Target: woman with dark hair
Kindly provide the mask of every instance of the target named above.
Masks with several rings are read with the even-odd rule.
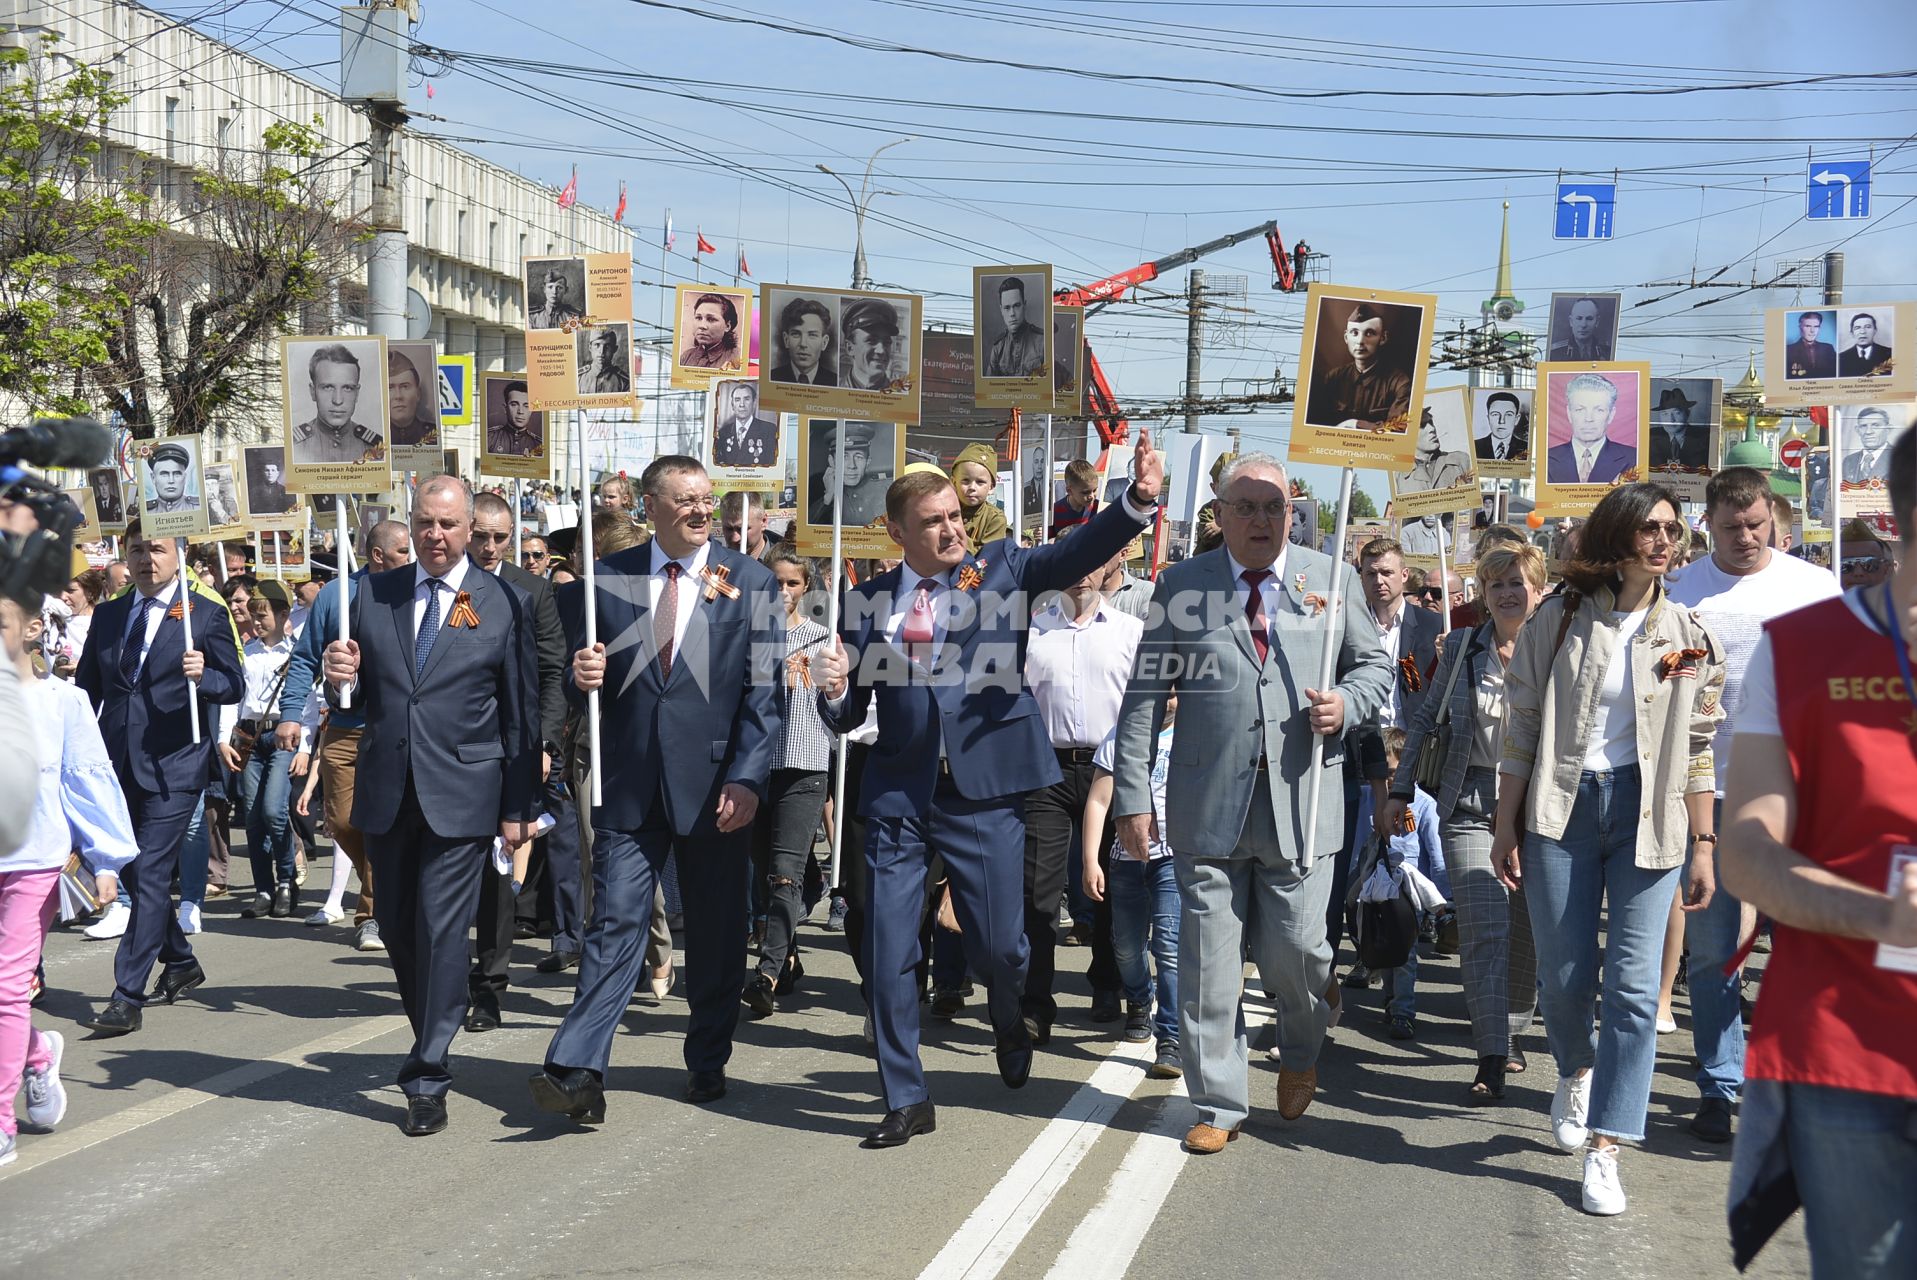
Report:
[[[1560,1078],[1551,1110],[1554,1140],[1568,1153],[1585,1148],[1582,1205],[1589,1214],[1615,1215],[1627,1207],[1618,1176],[1618,1143],[1643,1137],[1656,1052],[1655,1021],[1664,925],[1692,842],[1683,908],[1693,912],[1707,905],[1714,889],[1713,738],[1722,713],[1723,659],[1718,639],[1689,611],[1668,603],[1662,579],[1689,538],[1675,497],[1662,486],[1637,482],[1612,489],[1582,528],[1577,557],[1564,570],[1566,589],[1542,603],[1519,637],[1508,671],[1500,784],[1491,860],[1502,883],[1528,900],[1541,982],[1540,1007]],[[1601,1031],[1592,1033],[1600,960],[1603,966]],[[1605,941],[1599,943],[1599,917],[1608,904]]]

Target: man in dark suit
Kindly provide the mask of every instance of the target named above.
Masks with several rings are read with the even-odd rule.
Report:
[[[713,461],[718,466],[767,467],[783,463],[783,458],[775,454],[778,441],[778,423],[758,412],[758,391],[755,383],[742,381],[729,384],[726,394],[729,412],[716,428],[713,446]]]
[[[958,494],[944,475],[919,471],[898,478],[888,492],[886,531],[903,548],[903,564],[852,588],[838,637],[813,663],[827,726],[843,733],[858,727],[876,700],[879,730],[861,779],[859,810],[867,825],[865,856],[870,888],[862,945],[887,1116],[864,1140],[869,1147],[894,1147],[935,1128],[935,1116],[918,1053],[919,923],[929,859],[940,855],[949,878],[969,967],[987,983],[998,1067],[1006,1085],[1021,1088],[1030,1073],[1033,1040],[1020,1012],[1029,956],[1023,925],[1024,794],[1063,778],[1038,708],[1023,679],[1031,595],[1072,585],[1109,561],[1148,524],[1163,486],[1162,465],[1141,431],[1132,487],[1067,539],[1027,550],[1008,537],[969,554]]]
[[[1873,405],[1856,410],[1851,414],[1856,433],[1855,447],[1843,454],[1841,480],[1847,484],[1863,484],[1874,480],[1883,483],[1888,482],[1891,426],[1889,410]]]
[[[586,646],[584,583],[564,585],[557,594],[573,662],[567,696],[582,705],[588,692],[601,689],[603,804],[593,812],[594,914],[584,940],[576,998],[529,1084],[537,1106],[590,1124],[605,1118],[604,1084],[614,1034],[640,976],[656,877],[674,852],[685,906],[686,985],[691,1016],[684,1043],[688,1101],[701,1105],[726,1095],[726,1072],[744,989],[750,828],[765,792],[776,742],[783,731],[784,613],[775,580],[765,566],[713,541],[711,482],[702,464],[687,455],[667,455],[647,466],[640,483],[654,537],[600,562],[594,599],[597,643]]]
[[[1830,344],[1819,339],[1824,320],[1824,312],[1808,311],[1798,316],[1799,339],[1785,348],[1785,376],[1787,380],[1827,379],[1837,376],[1836,353]]]
[[[131,899],[131,914],[115,960],[116,988],[107,1005],[83,1023],[103,1035],[118,1036],[141,1029],[143,1005],[154,998],[170,1004],[206,979],[172,907],[171,890],[186,830],[211,770],[217,732],[217,705],[239,702],[244,691],[242,659],[232,618],[219,596],[187,585],[174,538],[148,538],[135,518],[125,534],[132,589],[99,606],[75,671],[75,682],[91,699],[133,822],[140,853],[120,874]],[[156,958],[164,967],[152,993],[144,988]],[[199,741],[193,741],[189,699],[198,705]],[[192,645],[186,644],[189,616]]]
[[[1565,402],[1572,433],[1570,441],[1549,449],[1547,459],[1547,482],[1551,484],[1613,484],[1628,469],[1637,465],[1637,451],[1610,439],[1608,433],[1616,414],[1618,390],[1606,375],[1586,372],[1571,379],[1566,388]]]
[[[1859,312],[1851,318],[1848,328],[1852,344],[1837,355],[1837,373],[1844,377],[1862,377],[1889,376],[1893,368],[1891,348],[1876,341],[1877,321],[1871,313]]]
[[[338,706],[345,690],[367,721],[359,745],[352,821],[364,838],[379,889],[374,909],[416,1041],[397,1076],[408,1101],[403,1131],[413,1137],[445,1129],[450,1049],[467,1003],[467,933],[474,919],[482,872],[497,837],[511,847],[526,839],[539,806],[537,674],[531,604],[518,589],[479,569],[467,556],[473,517],[472,492],[456,477],[437,475],[418,487],[412,521],[416,563],[370,576],[351,598],[351,640],[327,644],[322,668],[329,700]]]
[[[828,309],[819,299],[801,297],[790,300],[780,311],[778,332],[782,355],[768,376],[773,382],[837,386],[837,361],[834,349],[834,321]]]
[[[1488,429],[1486,434],[1477,437],[1475,443],[1476,456],[1482,460],[1507,461],[1523,461],[1528,459],[1528,419],[1520,398],[1511,392],[1501,391],[1492,393],[1485,401],[1485,412]]]
[[[1688,397],[1680,386],[1668,385],[1662,388],[1658,403],[1654,410],[1650,441],[1652,467],[1702,468],[1709,465],[1710,426],[1691,422],[1698,403]]]
[[[577,933],[579,865],[576,821],[563,787],[563,770],[551,766],[564,758],[560,745],[565,717],[563,683],[568,653],[550,582],[510,562],[513,510],[503,498],[487,492],[475,498],[470,555],[477,566],[519,589],[528,598],[536,653],[543,812],[551,814],[557,823],[546,840],[549,857],[557,839],[559,867],[537,862],[528,868],[528,887],[542,874],[558,873],[559,897],[572,921],[571,931],[555,933],[554,952],[579,953]],[[469,978],[469,1001],[463,1029],[477,1033],[497,1029],[501,1023],[499,995],[508,985],[508,965],[515,934],[515,896],[511,889],[511,874],[483,868],[475,928],[477,957]],[[561,971],[541,960],[542,972]]]

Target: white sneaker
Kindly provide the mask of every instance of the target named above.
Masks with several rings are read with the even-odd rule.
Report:
[[[1657,1019],[1655,1023],[1656,1034],[1662,1035],[1674,1033],[1677,1029],[1677,1025],[1673,1017],[1663,1017]]]
[[[1623,1213],[1627,1206],[1627,1199],[1621,1187],[1618,1171],[1617,1147],[1592,1148],[1585,1156],[1582,1187],[1582,1206],[1585,1212],[1600,1216],[1615,1216]]]
[[[355,949],[360,952],[382,952],[387,949],[381,937],[377,921],[370,918],[357,927],[355,941]]]
[[[306,918],[305,925],[312,927],[322,927],[338,923],[344,919],[344,912],[327,904],[323,904]]]
[[[199,934],[202,930],[202,910],[199,904],[183,902],[178,907],[178,920],[183,933],[189,935]]]
[[[59,1074],[64,1048],[64,1039],[57,1031],[43,1032],[52,1043],[52,1059],[47,1068],[39,1071],[27,1067],[23,1075],[23,1089],[26,1099],[26,1118],[28,1126],[39,1132],[51,1132],[63,1118],[67,1107],[67,1096]]]
[[[1554,1139],[1559,1147],[1566,1152],[1575,1152],[1583,1147],[1588,1137],[1587,1122],[1591,1077],[1589,1071],[1563,1078],[1558,1082],[1551,1109],[1551,1121]]]
[[[15,1139],[12,1134],[0,1134],[0,1166],[13,1163],[17,1157]]]
[[[116,901],[109,905],[104,915],[97,921],[83,930],[83,935],[89,939],[98,940],[118,939],[125,933],[130,921],[130,908]]]

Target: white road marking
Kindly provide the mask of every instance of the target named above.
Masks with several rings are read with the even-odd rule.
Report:
[[[921,1274],[921,1280],[986,1280],[997,1275],[1117,1112],[1145,1079],[1144,1065],[1153,1049],[1151,1042],[1120,1041],[1018,1159]]]
[[[1076,1228],[1047,1275],[1047,1280],[1073,1280],[1085,1276],[1123,1277],[1189,1157],[1182,1145],[1183,1135],[1196,1121],[1196,1112],[1189,1102],[1186,1086],[1181,1079],[1172,1094],[1166,1098],[1153,1125],[1136,1139],[1098,1202]]]
[[[409,1028],[404,1016],[384,1015],[365,1019],[274,1056],[237,1067],[194,1084],[177,1087],[165,1095],[79,1127],[35,1140],[23,1149],[16,1163],[0,1170],[0,1181],[15,1177],[59,1159],[129,1133],[305,1064],[312,1057],[341,1052],[380,1036]]]

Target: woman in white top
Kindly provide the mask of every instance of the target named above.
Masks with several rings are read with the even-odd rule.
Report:
[[[1541,1011],[1560,1078],[1551,1113],[1555,1141],[1569,1153],[1593,1144],[1584,1161],[1583,1207],[1596,1215],[1620,1214],[1627,1204],[1618,1177],[1618,1143],[1642,1140],[1656,1055],[1655,1018],[1663,937],[1673,895],[1683,877],[1685,910],[1702,910],[1714,890],[1713,740],[1722,712],[1723,659],[1719,642],[1693,613],[1668,602],[1662,581],[1690,534],[1668,489],[1635,482],[1611,489],[1580,531],[1578,558],[1565,568],[1566,591],[1545,601],[1520,636],[1506,678],[1505,730],[1492,864],[1509,889],[1524,888],[1537,952]],[[1601,1031],[1592,1033],[1600,963],[1603,967]],[[1689,840],[1699,845],[1684,871]]]
[[[295,849],[289,820],[290,786],[288,772],[293,753],[279,748],[274,734],[292,642],[285,632],[292,597],[283,583],[270,580],[258,584],[248,600],[253,636],[246,642],[243,655],[244,689],[242,701],[223,708],[219,752],[227,769],[239,773],[241,801],[246,815],[247,838],[255,895],[241,913],[248,917],[291,915],[297,904]]]

